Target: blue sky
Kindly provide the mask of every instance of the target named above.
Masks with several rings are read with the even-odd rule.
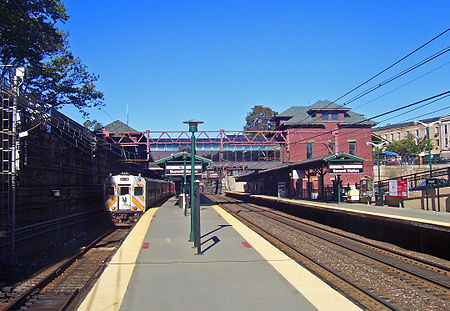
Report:
[[[325,99],[334,100],[448,28],[450,24],[450,1],[207,1],[97,1],[63,0],[71,19],[61,27],[70,34],[69,39],[72,50],[93,73],[99,74],[98,88],[104,92],[106,107],[102,110],[90,109],[90,117],[105,125],[119,119],[126,123],[126,107],[128,102],[130,126],[138,130],[187,130],[184,120],[195,119],[205,121],[199,128],[205,130],[240,130],[245,124],[245,117],[255,105],[267,106],[280,113],[293,105],[306,106]],[[450,90],[450,53],[446,53],[407,75],[348,105],[352,110],[368,117]],[[443,36],[358,91],[367,89],[449,46],[450,31]],[[450,114],[450,108],[430,116],[423,114],[450,106],[450,97],[424,108],[385,122],[394,123],[439,115]],[[63,112],[80,123],[84,121],[78,112],[67,106]],[[350,96],[336,102],[342,105]]]

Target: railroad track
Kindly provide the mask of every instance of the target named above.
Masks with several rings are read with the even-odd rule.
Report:
[[[120,228],[109,231],[84,248],[78,253],[60,265],[45,277],[34,280],[30,280],[28,288],[22,289],[22,292],[12,293],[7,297],[8,301],[0,305],[0,311],[23,310],[66,310],[78,295],[82,294],[85,288],[89,286],[96,278],[100,274],[108,260],[114,253],[128,234],[130,228]]]
[[[242,202],[236,199],[220,196],[206,196],[211,200],[216,202],[231,213],[303,265],[325,280],[332,286],[338,289],[361,306],[370,310],[394,310],[411,309],[414,295],[409,299],[404,294],[400,300],[391,290],[385,289],[372,285],[370,279],[376,284],[375,279],[384,275],[388,275],[392,284],[397,282],[401,292],[407,291],[407,287],[431,297],[427,302],[433,301],[433,304],[414,309],[421,310],[443,310],[449,308],[450,296],[449,287],[450,283],[449,270],[450,265],[436,263],[431,260],[420,258],[410,252],[394,250],[388,247],[384,247],[373,241],[337,230],[268,208]],[[362,262],[371,267],[368,270],[380,272],[358,279],[359,273],[351,273],[339,267],[335,260],[321,258],[320,251],[310,251],[306,243],[301,246],[292,238],[293,234],[302,235],[305,240],[313,239],[324,246],[316,247],[327,249],[340,256],[345,256],[355,262],[354,267],[358,266]],[[276,230],[275,226],[284,227]],[[408,300],[412,303],[408,307]]]

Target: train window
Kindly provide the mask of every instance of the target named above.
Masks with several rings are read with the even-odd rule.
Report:
[[[105,194],[108,195],[114,195],[114,187],[108,186],[105,188]]]
[[[125,187],[120,187],[120,195],[125,195],[129,194],[129,187],[127,186]]]
[[[134,195],[137,196],[142,196],[143,194],[143,187],[135,187],[134,190]]]

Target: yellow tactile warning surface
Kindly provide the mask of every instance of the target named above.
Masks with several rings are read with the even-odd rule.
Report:
[[[220,207],[216,205],[211,206],[249,243],[257,251],[287,280],[307,299],[319,310],[329,310],[333,311],[346,310],[361,310],[361,309],[329,286],[324,282],[302,267],[255,232],[250,229]]]
[[[403,216],[391,214],[387,214],[380,212],[367,211],[350,208],[342,207],[313,202],[295,200],[284,198],[280,198],[261,195],[251,195],[251,197],[264,199],[268,200],[279,201],[283,201],[295,204],[308,205],[312,207],[320,207],[328,209],[350,212],[360,214],[372,215],[375,216],[403,220],[416,222],[436,225],[441,226],[450,227],[450,222],[444,222],[427,219],[413,217]],[[241,194],[239,193],[233,193],[236,194]]]
[[[141,218],[127,237],[104,271],[78,309],[78,311],[91,311],[96,310],[108,311],[119,310],[136,262],[139,253],[145,236],[153,216],[158,208],[156,207],[148,210]]]

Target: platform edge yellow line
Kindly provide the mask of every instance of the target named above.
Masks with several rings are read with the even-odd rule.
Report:
[[[222,217],[226,221],[248,242],[249,242],[256,251],[262,255],[273,268],[277,271],[303,295],[307,299],[319,310],[341,311],[361,310],[358,306],[332,288],[327,284],[297,263],[258,234],[243,224],[233,216],[217,205],[212,205],[212,208],[216,210]]]
[[[76,311],[88,311],[92,310],[113,311],[119,310],[134,269],[136,261],[143,243],[146,234],[154,214],[159,207],[155,207],[150,209],[143,215],[124,241],[112,259],[80,306]]]

